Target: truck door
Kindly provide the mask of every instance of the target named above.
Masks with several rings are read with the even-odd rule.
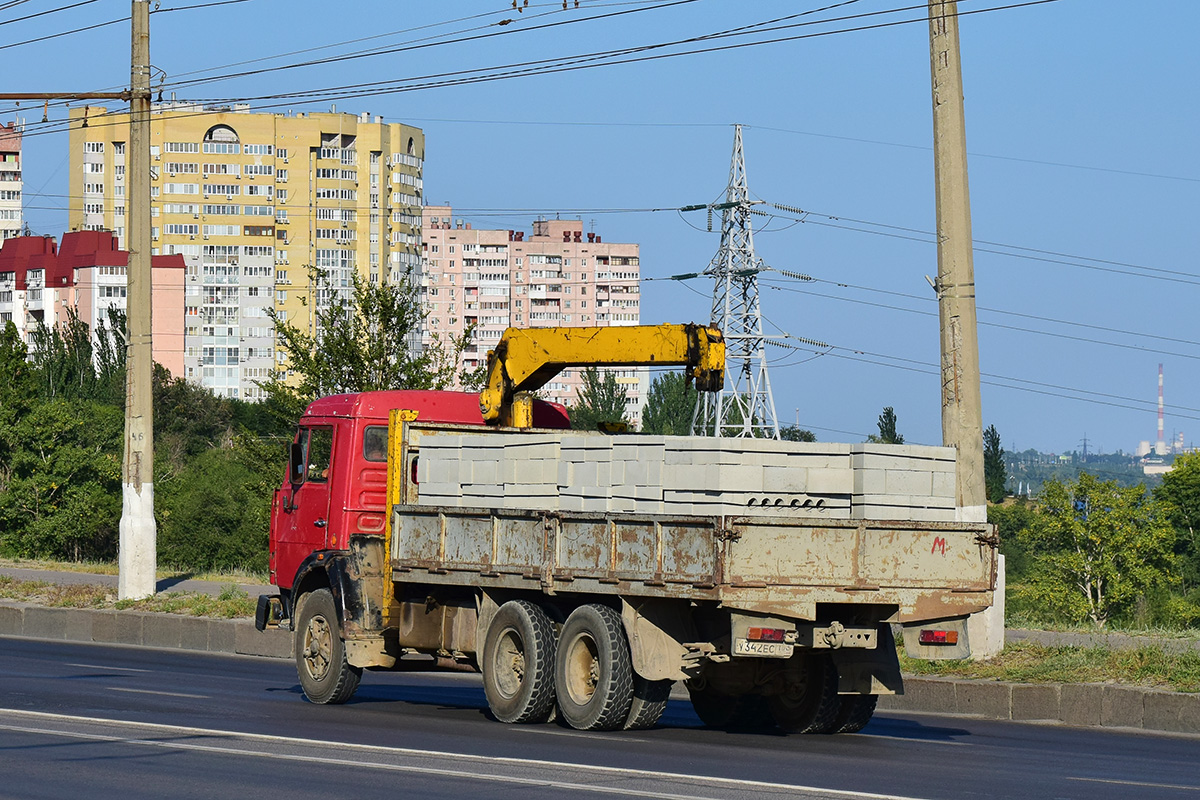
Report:
[[[332,426],[304,425],[298,431],[293,450],[288,483],[284,487],[281,502],[280,529],[277,571],[280,586],[289,586],[300,563],[313,551],[325,548],[329,533],[330,481],[334,473],[332,463],[334,430]]]

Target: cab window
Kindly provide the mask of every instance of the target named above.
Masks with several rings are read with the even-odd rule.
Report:
[[[372,462],[386,462],[387,456],[388,430],[386,426],[368,426],[365,430],[363,440],[363,455],[366,460]]]
[[[306,451],[306,459],[305,478],[306,482],[322,483],[327,482],[331,463],[333,430],[326,427],[316,427],[308,430],[308,441]],[[300,435],[302,440],[306,431],[302,430]]]

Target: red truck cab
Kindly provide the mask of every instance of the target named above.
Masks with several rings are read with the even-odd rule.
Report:
[[[309,405],[299,423],[290,450],[288,473],[274,495],[270,520],[269,563],[271,583],[289,593],[301,566],[313,552],[348,549],[350,535],[383,535],[385,525],[388,415],[393,408],[413,412],[418,422],[484,426],[477,393],[424,390],[392,390],[334,395],[318,399]],[[545,428],[569,428],[566,410],[560,405],[537,401],[534,407],[535,425]]]

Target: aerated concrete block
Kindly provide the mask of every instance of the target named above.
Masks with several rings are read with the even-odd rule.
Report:
[[[932,474],[932,479],[931,494],[940,497],[954,498],[956,493],[956,473],[952,470],[948,472],[936,472]]]
[[[932,472],[924,470],[885,470],[885,476],[886,494],[928,496],[932,490]]]
[[[849,468],[843,469],[814,469],[808,471],[807,482],[807,491],[817,493],[850,495],[853,491],[854,482],[853,471]]]

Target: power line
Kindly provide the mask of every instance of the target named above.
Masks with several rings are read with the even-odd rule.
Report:
[[[1115,342],[1108,342],[1056,332],[1031,330],[999,323],[979,321],[979,325],[1086,343],[1133,350],[1160,355],[1165,355],[1194,360],[1200,360],[1200,355],[1174,352]],[[908,308],[901,306],[843,297],[791,287],[778,286],[766,281],[762,281],[767,288],[777,291],[785,291],[818,297],[925,316],[936,317],[936,312]]]
[[[0,26],[24,21],[87,5],[100,0],[82,0],[79,2],[43,11],[21,17],[0,21]],[[1,11],[5,8],[0,8]]]
[[[1121,175],[1187,182],[1200,182],[1200,178],[1142,171],[1113,168],[1056,161],[977,152],[972,151],[967,154],[972,157],[1071,169],[1101,172]],[[746,124],[745,128],[774,132],[899,148],[927,151],[933,150],[929,146],[850,136],[829,134],[768,126]]]

